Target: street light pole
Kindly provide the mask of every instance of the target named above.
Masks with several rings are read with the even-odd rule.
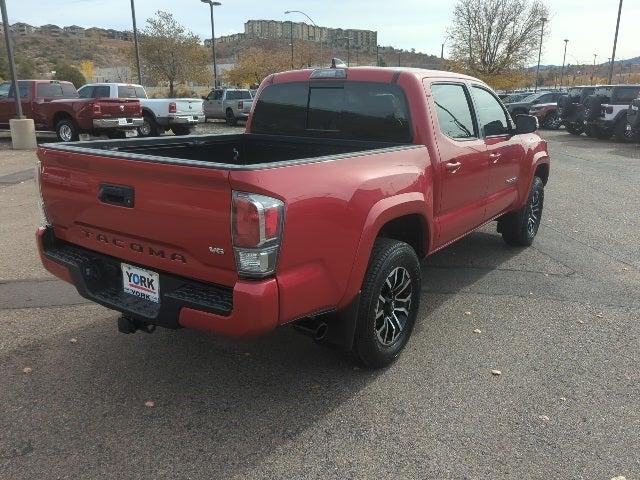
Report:
[[[565,43],[563,59],[563,62],[561,72],[560,86],[562,87],[563,85],[563,80],[565,65],[566,57],[567,45],[569,40],[567,39],[564,40]]]
[[[617,18],[616,28],[615,32],[613,48],[611,60],[609,71],[609,84],[612,84],[613,71],[615,59],[616,50],[619,28],[621,13],[621,11],[623,0],[620,0]]]
[[[304,15],[313,25],[316,29],[321,28],[317,26],[317,25],[311,17],[302,11],[296,10],[289,10],[285,11],[285,14],[296,13],[298,13]],[[323,63],[323,47],[322,30],[320,30],[320,64],[322,67]]]
[[[10,28],[5,0],[0,0],[0,5],[2,17],[5,38],[5,42],[9,64],[10,72],[12,80],[12,86],[14,93],[17,116],[18,119],[25,119],[22,109],[21,98],[17,78],[10,33]]]
[[[540,38],[539,53],[537,65],[536,76],[536,81],[534,90],[534,94],[536,92],[539,84],[539,73],[541,57],[541,52],[543,39],[544,25],[547,20],[547,18],[542,16],[541,21],[541,31]]]
[[[210,8],[211,30],[212,34],[211,41],[213,62],[214,78],[214,88],[218,88],[217,67],[215,48],[215,37],[214,18],[214,14],[213,12],[214,6],[219,6],[222,4],[218,1],[206,0],[200,0],[204,3],[209,4]]]
[[[294,67],[294,55],[293,36],[293,23],[294,22],[290,21],[290,39],[291,59],[291,68],[293,71]]]
[[[131,0],[131,6],[133,29],[134,45],[135,49],[136,63],[138,80],[139,84],[142,84],[142,80],[140,62],[140,58],[138,42],[138,38],[136,20],[134,0]]]
[[[379,45],[376,45],[376,66],[380,66],[379,48]]]
[[[593,55],[594,57],[592,71],[590,82],[591,85],[593,85],[594,78],[595,72],[596,61],[597,55],[595,52]]]

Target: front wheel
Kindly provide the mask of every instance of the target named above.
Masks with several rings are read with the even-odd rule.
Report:
[[[520,210],[507,214],[499,219],[498,224],[498,230],[507,244],[514,246],[531,246],[538,231],[543,210],[544,194],[544,184],[541,178],[535,176],[533,182],[526,204]]]
[[[357,360],[366,368],[381,368],[387,366],[397,358],[409,339],[414,326],[420,300],[421,272],[418,258],[412,247],[403,242],[385,238],[380,238],[376,240],[362,288],[354,340],[353,352]]]
[[[618,121],[615,126],[614,133],[615,139],[621,142],[628,143],[633,142],[634,138],[634,133],[632,129],[627,129],[627,124],[626,117],[624,117]]]
[[[145,113],[143,116],[143,123],[138,129],[138,135],[141,137],[153,137],[159,135],[159,129],[157,123],[152,115]]]

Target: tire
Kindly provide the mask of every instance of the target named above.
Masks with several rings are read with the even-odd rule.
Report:
[[[627,121],[626,114],[623,118],[619,119],[614,128],[614,135],[617,140],[624,143],[629,143],[633,142],[634,138],[634,134],[633,130],[627,130]]]
[[[236,126],[237,124],[237,120],[234,114],[232,109],[228,108],[226,111],[225,118],[227,125],[232,126]]]
[[[175,136],[182,136],[191,134],[195,131],[195,127],[187,126],[172,126],[171,129]]]
[[[143,113],[143,125],[138,128],[138,135],[141,137],[152,137],[159,136],[160,134],[157,122],[156,122],[154,116],[148,113]]]
[[[378,238],[375,243],[362,287],[354,339],[353,353],[359,363],[367,368],[382,368],[392,363],[399,355],[407,343],[414,326],[420,299],[421,273],[419,260],[413,248],[403,242],[385,238]]]
[[[55,130],[58,141],[62,142],[66,142],[77,141],[79,138],[79,130],[77,126],[73,120],[69,119],[63,119],[56,123]]]
[[[542,123],[542,127],[546,129],[555,130],[559,129],[561,125],[561,121],[558,116],[557,112],[549,112],[545,117]]]
[[[586,127],[585,128],[584,131],[586,135],[590,138],[596,138],[596,132],[595,128],[588,124],[584,126]]]
[[[581,125],[571,123],[567,123],[565,126],[567,132],[573,135],[581,135],[584,131],[584,127]]]
[[[531,246],[538,231],[543,211],[544,195],[544,185],[542,179],[535,176],[526,203],[520,210],[508,214],[502,217],[498,222],[498,230],[507,244],[513,246]]]
[[[601,140],[606,140],[610,139],[613,135],[613,130],[606,130],[598,128],[595,128],[594,132],[595,132],[596,139],[597,138]]]

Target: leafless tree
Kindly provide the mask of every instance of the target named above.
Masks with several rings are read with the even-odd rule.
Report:
[[[543,18],[548,18],[548,10],[544,3],[538,0],[458,0],[454,8],[452,24],[448,31],[451,55],[454,59],[463,64],[473,73],[488,75],[495,75],[511,69],[521,67],[537,55]],[[547,25],[543,33],[547,35]]]

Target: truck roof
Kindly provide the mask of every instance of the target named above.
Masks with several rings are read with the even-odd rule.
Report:
[[[478,81],[484,83],[477,78],[455,72],[408,67],[386,67],[362,66],[360,67],[338,67],[337,70],[345,70],[348,80],[351,74],[355,75],[357,80],[375,80],[379,81],[392,80],[394,76],[400,73],[408,73],[419,79],[428,78],[448,78]],[[277,77],[278,82],[297,81],[307,79],[312,72],[318,70],[328,70],[328,68],[316,68],[310,69],[294,70],[273,74],[274,82]]]
[[[118,86],[122,86],[143,87],[142,85],[138,84],[129,83],[117,82],[89,82],[82,86],[88,85],[91,86],[101,85]]]

